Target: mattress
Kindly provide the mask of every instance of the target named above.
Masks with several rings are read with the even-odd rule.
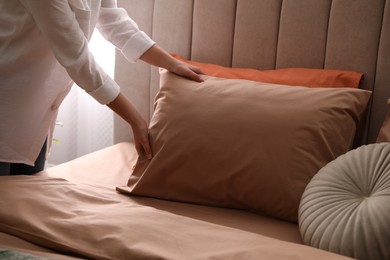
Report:
[[[243,259],[312,259],[344,259],[344,257],[303,245],[297,224],[276,219],[240,210],[212,207],[161,200],[150,198],[124,195],[117,192],[115,188],[126,184],[137,158],[137,154],[132,143],[127,142],[117,144],[66,163],[47,169],[35,176],[1,176],[0,188],[2,193],[0,220],[0,248],[6,248],[48,258],[75,259],[79,258],[98,259],[222,259],[230,258]]]

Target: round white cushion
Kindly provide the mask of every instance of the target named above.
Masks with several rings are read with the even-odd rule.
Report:
[[[390,259],[390,143],[381,143],[362,146],[339,157],[325,166],[315,175],[307,186],[302,197],[299,210],[299,227],[304,243],[311,246],[359,259]]]

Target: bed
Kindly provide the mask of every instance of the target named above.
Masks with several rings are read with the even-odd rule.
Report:
[[[327,87],[287,86],[279,82],[267,83],[205,75],[205,86],[139,62],[132,65],[117,51],[115,78],[129,98],[149,121],[154,158],[150,161],[136,154],[129,127],[119,118],[115,118],[115,145],[47,169],[34,176],[1,176],[0,256],[52,259],[351,259],[390,259],[388,247],[389,235],[382,231],[390,227],[389,191],[390,187],[389,139],[375,144],[388,111],[387,100],[390,96],[390,3],[384,0],[283,0],[118,0],[118,5],[124,8],[142,29],[164,48],[187,62],[194,61],[219,73],[242,73],[241,68],[272,72],[290,68],[300,68],[287,73],[287,81],[301,73],[308,79],[305,69],[315,69],[315,73],[329,71],[343,74],[331,74],[331,81],[353,77],[356,87]],[[346,160],[351,161],[361,169],[364,161],[382,174],[372,176],[383,185],[376,190],[378,212],[370,203],[368,209],[375,214],[357,218],[334,215],[336,211],[324,204],[322,215],[318,216],[321,198],[331,201],[338,194],[345,194],[345,188],[339,193],[334,191],[347,183],[371,183],[366,175],[325,189],[323,176],[335,176],[328,183],[334,184],[341,174],[331,174],[344,165]],[[351,226],[363,226],[363,234],[345,234]],[[342,228],[324,216],[329,216],[344,224]],[[253,178],[253,171],[264,173]],[[365,199],[372,194],[358,195]]]

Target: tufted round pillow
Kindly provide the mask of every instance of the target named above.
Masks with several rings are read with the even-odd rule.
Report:
[[[390,143],[381,143],[362,146],[339,157],[325,166],[315,175],[307,186],[302,196],[299,211],[299,226],[303,241],[307,245],[359,259],[390,259]]]

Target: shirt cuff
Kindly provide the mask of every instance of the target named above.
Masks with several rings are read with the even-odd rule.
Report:
[[[147,34],[142,31],[139,31],[133,35],[124,45],[121,50],[121,51],[128,61],[135,63],[146,51],[152,47],[155,43]]]
[[[119,86],[114,80],[107,76],[106,79],[102,85],[98,88],[92,91],[86,92],[89,94],[96,100],[101,104],[108,104],[112,102],[119,94],[120,92],[120,88]]]

